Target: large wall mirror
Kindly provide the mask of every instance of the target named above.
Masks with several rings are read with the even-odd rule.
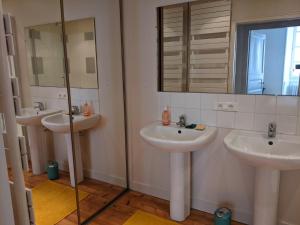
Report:
[[[22,160],[22,170],[27,191],[33,200],[27,205],[32,212],[30,220],[32,224],[44,225],[63,224],[85,224],[115,199],[126,191],[128,187],[127,180],[124,103],[123,92],[120,15],[119,0],[96,1],[72,0],[3,0],[3,7],[8,21],[12,21],[11,28],[7,34],[14,51],[9,52],[10,77],[12,82],[16,113],[16,121],[18,128],[18,134],[12,134],[18,136],[20,144],[20,152]],[[8,167],[10,175],[12,170]],[[12,175],[10,180],[14,182]]]
[[[25,29],[27,53],[30,84],[33,86],[41,86],[64,87],[66,86],[65,82],[66,82],[64,70],[64,60],[62,48],[61,23],[53,23],[26,27]],[[97,76],[97,72],[95,34],[95,24],[93,18],[89,18],[72,21],[65,21],[67,46],[69,55],[68,59],[68,63],[70,75],[70,81],[71,87],[78,88],[98,88]]]
[[[257,7],[249,1],[225,0],[201,0],[187,3],[165,6],[157,8],[158,20],[158,87],[158,91],[183,92],[228,93],[239,94],[298,95],[299,91],[300,61],[300,19],[278,12],[274,19],[267,20],[255,10],[251,11],[241,5],[246,4],[249,9]],[[264,2],[261,8],[268,12],[272,12],[274,7],[269,3]],[[284,2],[277,1],[276,6],[284,10]]]

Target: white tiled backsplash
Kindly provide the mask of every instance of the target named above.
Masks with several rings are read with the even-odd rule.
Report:
[[[159,106],[158,119],[161,119],[161,112],[165,106],[169,106],[171,111],[171,117],[173,122],[177,122],[180,115],[185,113],[188,123],[203,123],[209,126],[215,126],[225,128],[231,128],[248,130],[263,131],[267,132],[267,126],[269,122],[274,121],[277,123],[278,133],[300,135],[300,122],[299,97],[295,96],[276,96],[242,95],[220,94],[185,93],[177,93],[163,92],[159,94]],[[237,105],[237,112],[218,111],[214,109],[217,102],[235,102]]]
[[[42,87],[32,86],[31,89],[32,102],[34,102],[38,101],[43,102],[48,109],[59,109],[66,110],[66,112],[68,108],[67,93],[67,89],[65,88],[49,87]],[[100,109],[99,108],[99,98],[98,89],[89,89],[75,88],[71,88],[71,92],[72,104],[81,107],[86,101],[91,102],[93,110],[95,113],[99,113]]]

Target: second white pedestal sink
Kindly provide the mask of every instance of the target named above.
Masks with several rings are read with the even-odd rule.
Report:
[[[20,115],[16,116],[16,120],[18,124],[26,126],[28,135],[28,140],[30,149],[30,153],[32,168],[32,172],[35,176],[45,172],[48,159],[48,152],[46,140],[46,135],[44,131],[42,126],[41,119],[46,116],[60,112],[62,110],[50,109],[39,111],[35,110],[37,109],[31,108],[23,108]]]
[[[252,166],[256,167],[255,189],[254,212],[254,216],[253,225],[273,225],[277,224],[277,212],[280,176],[280,170],[295,170],[300,169],[300,140],[299,136],[281,135],[277,135],[276,138],[268,138],[266,134],[260,133],[237,130],[233,130],[225,137],[224,142],[229,151]]]
[[[217,129],[214,127],[207,127],[204,131],[200,131],[177,127],[176,125],[164,126],[159,122],[157,122],[143,128],[140,132],[140,134],[145,141],[162,151],[166,151],[171,153],[170,163],[171,179],[170,185],[171,190],[170,203],[170,213],[171,219],[178,221],[183,221],[190,214],[190,210],[191,168],[191,152],[193,151],[204,150],[207,145],[214,140],[217,134]]]
[[[54,132],[62,133],[64,134],[67,145],[68,160],[70,175],[71,185],[75,187],[74,172],[73,156],[72,149],[71,137],[70,126],[69,115],[64,114],[62,113],[49,116],[42,119],[42,124],[50,130]],[[79,131],[87,130],[95,126],[100,119],[100,115],[94,114],[90,116],[76,115],[72,115],[73,119],[73,128],[75,151],[75,156],[77,172],[77,182],[79,183],[84,180],[81,152],[79,135]]]

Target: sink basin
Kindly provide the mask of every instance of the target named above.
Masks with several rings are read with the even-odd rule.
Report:
[[[42,124],[50,130],[54,132],[65,133],[70,133],[70,128],[69,115],[67,115],[63,113],[58,113],[60,114],[51,115],[46,117],[42,119]],[[73,131],[76,132],[89,129],[95,125],[99,120],[101,115],[95,114],[92,115],[87,117],[82,115],[73,115]]]
[[[21,115],[16,116],[16,120],[18,124],[25,125],[31,125],[35,126],[42,125],[41,123],[41,119],[46,116],[53,114],[55,114],[61,112],[61,110],[53,109],[49,109],[41,111],[37,111],[36,109],[32,108],[24,108],[22,109],[21,110]]]
[[[46,116],[42,120],[42,124],[50,130],[54,132],[60,133],[64,134],[67,146],[68,161],[69,167],[70,176],[71,184],[74,188],[75,184],[75,175],[74,171],[76,170],[77,183],[80,183],[84,179],[82,162],[80,141],[79,132],[85,130],[90,129],[95,126],[100,119],[100,114],[94,114],[90,116],[76,115],[72,115],[73,121],[73,143],[71,137],[69,115],[62,113]],[[74,165],[73,157],[75,157],[76,164],[76,168],[75,169]],[[73,154],[73,150],[72,145],[74,143],[74,148],[75,156]]]
[[[280,170],[295,170],[300,169],[300,136],[278,135],[274,138],[269,138],[266,134],[262,133],[236,130],[232,130],[224,139],[224,143],[229,152],[256,168],[255,183],[254,215],[253,224],[256,225],[271,225],[278,224],[277,217],[277,212],[280,181]]]
[[[275,138],[268,138],[266,134],[251,132],[234,130],[230,134],[225,137],[224,142],[227,148],[234,154],[240,158],[245,160],[251,165],[258,167],[267,167],[280,170],[293,170],[300,169],[300,138],[297,136],[279,135]]]
[[[155,122],[141,129],[140,134],[145,141],[159,150],[165,151],[170,153],[170,218],[177,221],[184,221],[190,213],[191,195],[190,191],[191,189],[191,152],[205,149],[205,147],[214,140],[217,134],[217,128],[213,127],[207,127],[204,131],[200,131],[178,127],[174,124],[168,126],[164,126],[159,122]]]
[[[190,152],[200,150],[207,144],[211,142],[216,136],[218,130],[214,127],[207,127],[204,131],[200,131],[192,129],[181,128],[174,125],[168,126],[164,126],[159,123],[155,123],[145,127],[140,131],[140,135],[142,136],[144,140],[153,146],[164,151],[171,152]]]

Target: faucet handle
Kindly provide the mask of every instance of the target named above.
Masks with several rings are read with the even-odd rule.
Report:
[[[46,110],[45,109],[45,104],[44,106],[43,102],[40,102],[38,101],[33,103],[34,108],[39,110],[40,111]]]
[[[71,113],[72,115],[76,115],[80,114],[80,111],[79,106],[73,105],[71,109]]]
[[[276,122],[270,122],[268,125],[268,137],[273,138],[276,136]]]
[[[179,116],[179,122],[176,123],[178,126],[183,127],[186,125],[186,118],[184,114],[183,114]]]
[[[272,121],[274,122],[270,122],[268,125],[269,129],[276,129],[276,122]]]

